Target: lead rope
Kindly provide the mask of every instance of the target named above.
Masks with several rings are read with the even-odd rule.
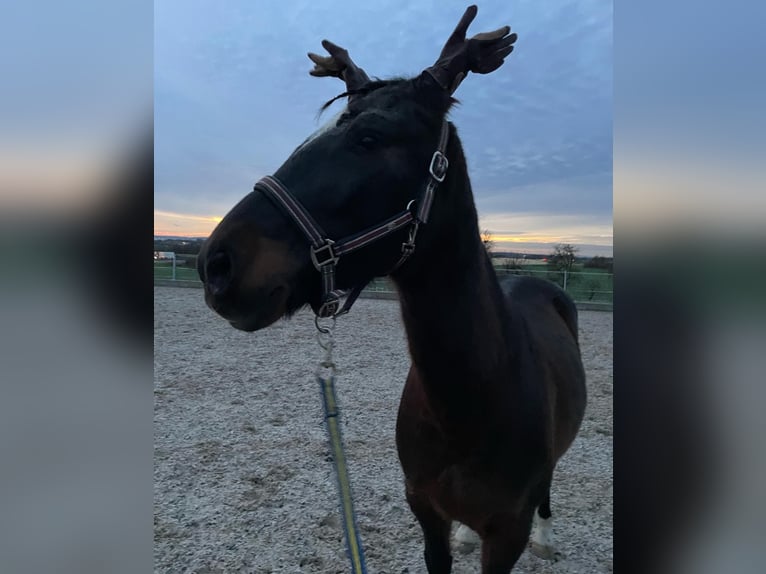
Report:
[[[315,321],[319,345],[325,352],[324,359],[320,361],[316,373],[316,377],[321,389],[325,420],[336,476],[336,480],[340,501],[340,507],[347,552],[351,565],[351,574],[367,574],[364,553],[353,504],[351,488],[344,451],[339,420],[339,412],[335,388],[336,367],[332,355],[335,342],[334,333],[336,317],[323,318],[316,316]]]

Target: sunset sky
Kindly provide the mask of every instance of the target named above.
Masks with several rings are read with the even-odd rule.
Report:
[[[391,0],[363,3],[346,1],[224,2],[166,0],[155,4],[155,235],[205,236],[259,178],[276,170],[298,144],[341,108],[340,102],[319,120],[316,115],[321,104],[343,90],[341,81],[309,77],[308,51],[322,52],[320,42],[324,37],[349,49],[355,61],[374,77],[414,75],[432,63],[468,4],[461,2]],[[583,255],[612,255],[612,4],[611,0],[492,1],[483,2],[468,35],[510,24],[519,37],[515,50],[500,70],[488,76],[470,75],[455,94],[462,103],[450,113],[463,142],[482,227],[492,233],[498,249],[545,253],[557,241],[578,244]]]

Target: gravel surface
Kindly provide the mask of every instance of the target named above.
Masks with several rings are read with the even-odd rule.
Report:
[[[155,287],[155,508],[154,526],[155,572],[201,574],[224,573],[348,573],[331,461],[323,424],[320,394],[312,374],[321,353],[316,341],[310,310],[253,335],[236,331],[205,306],[200,289]],[[370,574],[425,573],[421,531],[407,505],[394,440],[395,415],[409,362],[397,301],[361,299],[350,314],[340,319],[336,330],[339,396],[345,444],[361,531]],[[581,343],[588,380],[589,406],[578,438],[557,467],[552,492],[554,530],[561,559],[549,563],[525,551],[513,573],[612,573],[612,312],[580,311]],[[479,550],[464,554],[455,551],[454,573],[479,573]]]

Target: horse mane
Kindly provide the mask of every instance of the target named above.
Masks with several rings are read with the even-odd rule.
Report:
[[[342,98],[357,95],[365,95],[383,87],[400,84],[410,81],[410,78],[402,77],[395,77],[387,80],[377,78],[356,89],[346,91],[332,98],[323,104],[319,111],[319,116],[336,101]],[[448,110],[454,105],[461,103],[455,98],[450,95]]]

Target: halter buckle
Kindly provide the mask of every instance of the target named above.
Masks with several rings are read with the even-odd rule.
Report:
[[[329,296],[332,297],[324,301],[320,307],[316,315],[319,318],[330,318],[335,319],[339,307],[340,301],[337,297]],[[322,333],[322,328],[317,324],[317,329]]]
[[[326,239],[324,244],[317,248],[313,246],[310,249],[310,256],[313,264],[317,270],[321,271],[324,266],[331,265],[335,265],[339,261],[339,257],[335,253],[333,249],[335,242],[329,239]],[[321,259],[325,257],[327,259]]]
[[[440,183],[445,179],[447,170],[449,165],[449,162],[447,158],[440,150],[436,150],[433,155],[431,161],[429,168],[429,172],[436,181]]]

